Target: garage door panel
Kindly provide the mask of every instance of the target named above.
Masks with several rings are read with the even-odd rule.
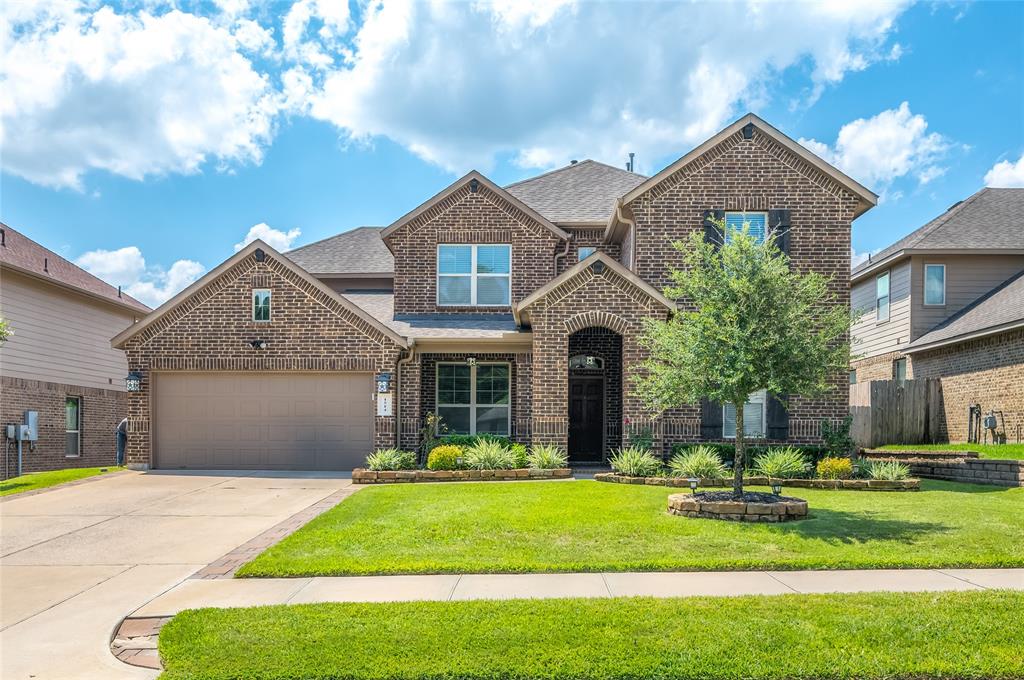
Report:
[[[330,374],[158,373],[154,382],[154,426],[155,466],[165,468],[278,469],[350,469],[361,464],[373,445],[372,378],[370,374]]]

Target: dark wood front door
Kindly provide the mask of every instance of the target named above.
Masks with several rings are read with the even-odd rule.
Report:
[[[603,456],[604,408],[604,378],[599,376],[569,376],[569,433],[568,444],[570,461],[600,461]]]

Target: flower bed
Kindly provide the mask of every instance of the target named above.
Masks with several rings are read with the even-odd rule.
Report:
[[[571,477],[571,468],[543,469],[457,470],[413,470],[391,471],[373,471],[362,468],[358,468],[353,471],[352,478],[354,484],[362,484],[463,481],[507,481],[541,479],[566,478]]]
[[[710,492],[693,494],[685,493],[673,494],[668,497],[668,513],[693,518],[702,518],[750,522],[767,522],[772,523],[807,519],[808,504],[805,500],[789,497],[750,492],[744,493],[742,499],[733,499],[731,492]]]
[[[884,480],[854,479],[797,479],[772,480],[780,483],[783,487],[802,488],[883,491],[920,491],[920,482],[917,478],[896,481]],[[633,477],[611,472],[594,474],[594,480],[606,482],[688,488],[689,484],[687,477]],[[714,479],[700,479],[699,487],[732,487],[732,479],[718,478]],[[767,477],[756,476],[744,476],[744,484],[752,486],[769,486]]]

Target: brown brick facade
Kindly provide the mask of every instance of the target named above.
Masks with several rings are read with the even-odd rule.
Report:
[[[1018,441],[1018,431],[1024,439],[1024,328],[1003,333],[922,352],[917,352],[913,355],[916,378],[939,378],[941,385],[943,419],[940,424],[940,435],[952,442],[967,441],[968,406],[979,403],[984,414],[994,410],[1003,411],[1007,436],[1012,443]]]
[[[814,271],[831,278],[831,290],[837,295],[837,304],[849,306],[849,285],[851,224],[857,209],[857,197],[831,178],[755,127],[751,140],[737,132],[651,188],[627,206],[636,221],[636,233],[632,235],[633,271],[659,290],[669,283],[668,270],[681,265],[681,256],[671,242],[686,238],[692,231],[702,230],[705,210],[731,210],[764,211],[780,209],[790,210],[789,255],[793,267],[802,272]],[[820,442],[820,420],[840,420],[848,413],[848,373],[843,371],[832,378],[833,389],[826,396],[815,399],[793,398],[789,404],[791,442]],[[683,440],[700,434],[693,432],[692,421],[700,416],[696,407],[666,413],[665,427]]]
[[[152,453],[150,388],[153,374],[163,371],[280,371],[329,372],[334,371],[393,372],[401,350],[391,338],[268,254],[262,263],[252,253],[213,280],[167,314],[128,340],[125,348],[130,369],[143,371],[143,390],[128,394],[129,434],[127,461],[132,466],[150,466]],[[272,289],[272,321],[252,322],[251,292],[255,287]],[[376,417],[374,441],[378,447],[395,445],[395,417]],[[266,349],[254,349],[249,343],[256,338],[266,341]]]
[[[7,377],[1,377],[0,385],[0,425],[23,422],[24,410],[38,410],[39,437],[34,450],[30,450],[27,441],[23,446],[23,472],[28,473],[67,468],[111,466],[116,464],[116,448],[115,429],[127,412],[127,394],[122,391],[102,389]],[[66,457],[65,397],[80,397],[80,456]],[[17,475],[17,453],[13,441],[6,452],[0,472],[0,479]]]
[[[609,243],[604,240],[604,228],[592,229],[572,229],[568,230],[571,235],[568,254],[564,257],[559,258],[558,263],[557,274],[560,274],[577,263],[579,259],[579,248],[584,247],[594,247],[597,251],[606,253],[614,259],[621,262],[622,246],[617,243]]]
[[[856,378],[858,383],[868,382],[878,380],[890,380],[894,379],[893,368],[893,361],[902,358],[906,359],[907,370],[906,379],[914,378],[913,369],[913,360],[911,356],[896,351],[884,354],[851,361],[850,368],[856,370]]]
[[[555,255],[561,251],[562,239],[501,196],[481,185],[474,194],[468,186],[464,186],[384,239],[395,256],[395,314],[471,311],[475,313],[509,313],[511,307],[454,307],[437,305],[436,271],[437,249],[438,244],[510,244],[512,252],[511,279],[511,298],[513,305],[553,278],[555,274]]]

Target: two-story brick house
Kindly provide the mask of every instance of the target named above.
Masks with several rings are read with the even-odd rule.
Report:
[[[281,255],[262,242],[250,244],[113,342],[126,350],[131,368],[142,375],[141,390],[130,394],[130,464],[159,467],[353,468],[373,446],[416,447],[425,415],[436,412],[453,432],[503,434],[523,442],[550,442],[566,448],[574,461],[600,460],[635,432],[649,428],[662,451],[674,441],[727,440],[735,436],[734,414],[720,404],[696,404],[656,415],[647,411],[632,390],[632,379],[645,355],[639,340],[645,318],[667,318],[681,304],[662,295],[669,268],[680,263],[672,242],[711,228],[709,215],[748,223],[764,232],[777,228],[794,267],[829,275],[840,305],[848,305],[851,221],[875,204],[877,196],[755,116],[748,114],[651,178],[586,160],[503,188],[473,171],[384,229],[362,228]],[[748,433],[774,441],[819,442],[819,421],[843,418],[848,402],[845,373],[835,375],[831,393],[815,399],[758,394],[746,408]]]
[[[1006,412],[1010,429],[1024,422],[1024,339],[1019,328],[1024,322],[1024,301],[1019,280],[1024,270],[1024,228],[1020,222],[1024,209],[1024,188],[985,188],[949,208],[946,212],[875,255],[852,271],[852,307],[862,314],[852,330],[851,382],[917,378],[940,378],[942,387],[944,416],[938,430],[953,441],[967,439],[967,409],[971,404]]]

